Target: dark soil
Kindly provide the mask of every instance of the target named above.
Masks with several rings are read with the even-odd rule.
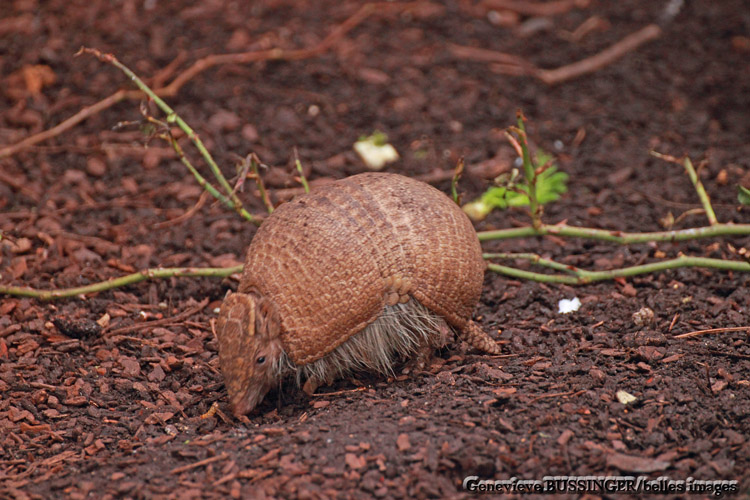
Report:
[[[178,278],[147,282],[82,298],[49,303],[10,297],[0,299],[0,498],[330,498],[404,498],[461,497],[463,477],[538,479],[548,475],[612,475],[735,480],[742,495],[750,492],[750,348],[744,331],[675,339],[673,335],[700,329],[748,325],[748,275],[689,269],[576,288],[517,281],[488,273],[476,317],[486,330],[499,335],[511,357],[499,359],[472,352],[458,342],[440,353],[426,372],[385,379],[342,380],[311,398],[290,386],[280,395],[272,394],[245,423],[230,417],[211,327],[220,301],[236,280]],[[659,220],[701,206],[681,167],[649,157],[650,149],[694,158],[722,221],[748,222],[748,214],[736,209],[736,183],[750,184],[750,18],[744,1],[688,2],[658,38],[595,73],[550,88],[534,78],[503,75],[496,64],[463,60],[446,49],[449,43],[516,54],[549,69],[588,57],[659,18],[666,1],[591,2],[550,18],[498,15],[460,1],[400,14],[373,15],[338,41],[328,53],[302,60],[216,66],[194,77],[169,102],[195,128],[231,178],[236,156],[256,152],[270,168],[263,173],[277,203],[295,183],[291,169],[295,146],[312,179],[338,178],[367,170],[350,148],[357,137],[382,129],[403,157],[387,170],[428,179],[447,192],[446,174],[463,155],[469,167],[461,185],[465,201],[479,195],[514,156],[502,133],[522,107],[535,145],[557,155],[559,166],[571,175],[569,194],[546,208],[546,221],[633,231],[661,230]],[[134,128],[111,130],[117,122],[140,119],[137,101],[125,101],[40,145],[0,160],[1,283],[47,288],[80,286],[153,266],[224,266],[239,263],[255,227],[210,200],[192,213],[202,191],[163,142],[143,148],[144,137]],[[0,19],[0,144],[10,144],[51,127],[127,84],[124,75],[89,56],[72,57],[82,44],[110,52],[149,79],[181,56],[168,81],[201,56],[276,47],[312,47],[360,6],[354,2],[263,1],[134,2],[18,0],[4,4]],[[545,238],[486,244],[486,249],[536,252],[589,269],[632,265],[680,254],[732,258],[750,239],[615,246],[599,242]],[[527,222],[522,211],[493,213],[478,229],[509,227]],[[578,296],[584,304],[576,314],[558,315],[557,301]],[[260,215],[264,209],[249,187],[241,195],[250,210]],[[655,312],[654,321],[639,327],[632,315],[646,306]],[[583,37],[572,34],[595,15],[601,24]],[[699,213],[679,221],[678,228],[705,224]],[[617,400],[619,390],[637,399],[626,406]]]

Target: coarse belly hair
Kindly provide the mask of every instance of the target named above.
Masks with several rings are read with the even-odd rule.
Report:
[[[423,349],[433,349],[444,346],[453,330],[443,318],[429,310],[414,298],[405,303],[386,306],[376,320],[342,344],[329,354],[314,362],[299,366],[294,364],[285,352],[274,366],[278,380],[294,377],[298,386],[305,380],[310,380],[317,385],[325,384],[350,373],[358,372],[375,373],[385,376],[394,376],[394,367],[412,357]]]

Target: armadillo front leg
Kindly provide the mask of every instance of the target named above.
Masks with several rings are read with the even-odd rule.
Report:
[[[471,346],[475,348],[490,354],[498,355],[502,353],[500,346],[486,333],[473,321],[470,320],[464,328],[458,332],[459,337]]]

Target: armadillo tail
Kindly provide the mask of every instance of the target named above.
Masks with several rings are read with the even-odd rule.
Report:
[[[475,348],[490,354],[498,355],[502,353],[500,346],[473,321],[469,321],[467,325],[459,333],[459,337],[471,346]]]

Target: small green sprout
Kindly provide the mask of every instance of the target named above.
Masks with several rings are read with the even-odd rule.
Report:
[[[528,195],[529,191],[529,185],[524,178],[520,176],[517,169],[513,169],[512,173],[497,177],[496,182],[503,185],[491,187],[478,199],[465,205],[462,209],[474,220],[483,220],[495,207],[502,210],[512,207],[528,206],[530,203]],[[551,164],[552,156],[540,151],[536,158],[535,165],[550,165],[535,177],[537,202],[542,205],[556,201],[567,191],[567,183],[569,176],[565,172],[559,171],[557,167]]]
[[[750,205],[750,189],[748,189],[740,185],[738,185],[738,200],[740,204],[745,205]]]

